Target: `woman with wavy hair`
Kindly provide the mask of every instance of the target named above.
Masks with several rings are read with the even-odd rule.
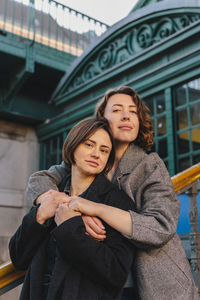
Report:
[[[109,179],[128,194],[135,206],[135,210],[127,211],[110,206],[91,202],[75,195],[70,198],[70,207],[88,216],[84,220],[88,235],[103,241],[106,237],[106,233],[99,224],[99,218],[124,235],[136,248],[136,258],[132,267],[133,283],[129,279],[125,287],[123,299],[162,300],[198,300],[198,295],[187,259],[179,237],[176,233],[177,223],[179,215],[179,203],[176,197],[170,177],[164,163],[156,153],[147,154],[153,143],[153,132],[148,108],[141,100],[137,93],[130,87],[123,86],[106,93],[101,103],[97,105],[96,114],[97,119],[103,117],[108,120],[115,143],[116,153],[114,164],[108,175]],[[28,187],[28,197],[33,201],[41,201],[42,197],[54,197],[58,186],[62,180],[66,171],[65,164],[51,167],[48,171],[41,171],[31,175]]]

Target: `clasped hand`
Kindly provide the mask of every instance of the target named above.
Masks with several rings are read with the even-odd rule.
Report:
[[[40,203],[40,207],[38,209],[36,218],[39,223],[42,224],[48,219],[54,217],[56,224],[59,225],[66,220],[74,216],[81,215],[81,213],[73,210],[68,207],[69,202],[69,198],[65,193],[52,190],[49,190],[49,191],[39,196],[36,203]]]
[[[77,196],[72,196],[70,197],[64,193],[53,190],[49,190],[49,191],[43,194],[38,197],[36,203],[40,203],[40,207],[38,209],[36,218],[38,223],[42,224],[48,219],[54,217],[57,226],[69,219],[76,216],[83,214],[82,218],[86,228],[86,233],[90,235],[95,239],[102,242],[105,238],[105,229],[102,223],[96,216],[97,208],[97,204],[93,202]]]

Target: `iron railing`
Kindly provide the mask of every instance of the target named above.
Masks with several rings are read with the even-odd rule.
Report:
[[[200,190],[198,186],[200,178],[200,162],[192,167],[178,174],[172,178],[174,189],[177,195],[182,193],[187,192],[190,198],[190,212],[189,210],[191,232],[189,233],[190,245],[190,257],[188,257],[192,270],[194,279],[198,289],[200,296],[200,238],[198,228],[198,218],[197,199],[197,195]],[[0,296],[18,285],[22,282],[26,271],[17,271],[14,267],[10,261],[0,266]]]
[[[48,46],[74,55],[79,56],[87,46],[93,42],[95,38],[101,35],[109,27],[106,24],[88,16],[73,9],[54,0],[0,0],[0,33],[2,34],[11,33]]]

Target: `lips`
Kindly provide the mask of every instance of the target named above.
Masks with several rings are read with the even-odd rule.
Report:
[[[122,124],[124,125],[120,125],[119,128],[119,129],[124,130],[131,130],[134,128],[132,126],[127,124]]]
[[[90,165],[94,167],[98,167],[100,165],[95,161],[87,161],[89,160],[85,161],[90,164]]]

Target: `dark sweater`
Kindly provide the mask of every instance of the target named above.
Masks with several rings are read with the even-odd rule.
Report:
[[[104,223],[106,230],[106,238],[103,243],[97,241],[85,234],[85,227],[81,217],[77,216],[70,219],[57,226],[52,218],[43,225],[36,222],[36,217],[37,207],[33,207],[28,214],[24,217],[21,225],[11,239],[9,246],[11,259],[17,269],[27,269],[26,275],[20,298],[20,300],[42,300],[42,295],[43,283],[45,268],[47,263],[46,248],[51,237],[55,239],[58,255],[57,255],[47,298],[49,300],[61,300],[68,299],[73,300],[120,299],[121,292],[127,277],[134,258],[134,247],[118,232]],[[102,175],[98,175],[89,188],[86,198],[95,202],[102,203],[121,208],[125,210],[134,210],[134,205],[132,201],[126,194],[111,183]]]

